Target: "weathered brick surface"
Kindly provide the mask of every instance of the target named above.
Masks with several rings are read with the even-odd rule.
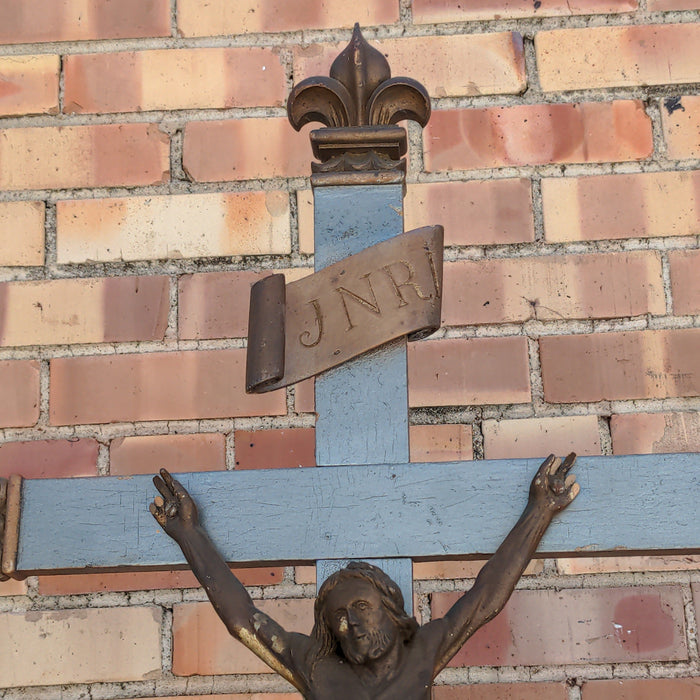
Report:
[[[545,400],[555,403],[646,398],[659,398],[700,395],[700,357],[697,352],[700,335],[700,329],[687,329],[639,332],[624,332],[544,337],[540,339],[540,348]]]
[[[609,175],[577,178],[543,178],[542,184],[545,236],[547,240],[555,242],[566,241],[697,235],[700,231],[700,171],[689,171]]]
[[[237,0],[234,4],[223,0],[181,0],[178,4],[178,30],[184,36],[197,36],[289,31],[299,29],[313,29],[351,27],[357,21],[364,27],[379,24],[392,24],[399,19],[398,0],[379,2],[372,0],[359,0],[350,4],[342,0],[309,0],[301,4],[291,5],[283,0]]]
[[[693,412],[687,413],[641,413],[617,414],[612,416],[610,424],[614,454],[638,454],[692,452],[700,452],[700,414]]]
[[[476,404],[526,403],[530,400],[527,340],[523,337],[435,340],[408,344],[409,393],[410,406],[430,406]]]
[[[700,314],[700,268],[700,250],[691,250],[687,251],[672,251],[668,254],[671,268],[671,281],[673,300],[673,308],[676,315],[692,314]]]
[[[700,569],[700,555],[669,555],[665,556],[645,556],[561,558],[557,559],[557,568],[560,573],[567,575],[593,574],[626,572],[685,571]]]
[[[105,124],[105,125],[17,128],[0,130],[0,155],[3,165],[0,175],[0,188],[8,190],[24,190],[81,187],[131,186],[155,184],[169,180],[169,138],[155,124]]]
[[[6,360],[0,362],[0,385],[3,389],[3,399],[0,403],[0,427],[28,427],[35,424],[39,416],[39,362],[34,360]]]
[[[475,578],[484,565],[486,560],[471,560],[467,561],[453,560],[440,561],[414,562],[413,573],[414,579],[421,580]],[[543,561],[538,559],[530,562],[522,575],[535,575],[543,572]]]
[[[484,439],[484,457],[489,459],[530,458],[544,458],[551,453],[562,456],[574,451],[579,455],[601,455],[600,439],[597,416],[592,415],[508,420],[485,420],[482,424],[482,431]]]
[[[433,700],[566,700],[568,696],[567,686],[563,683],[496,683],[462,686],[437,686],[433,691]]]
[[[285,76],[279,53],[267,48],[244,47],[240,48],[207,48],[88,54],[68,56],[64,59],[65,81],[64,111],[68,113],[113,112],[269,106],[281,106],[285,98]]]
[[[432,97],[452,97],[470,95],[513,93],[517,94],[525,91],[526,83],[522,36],[511,32],[482,34],[404,38],[373,41],[372,45],[386,55],[391,67],[392,75],[406,75],[418,80],[428,91]],[[333,60],[345,46],[346,42],[305,47],[296,50],[294,66],[295,82],[314,75],[326,75]]]
[[[552,163],[580,163],[641,160],[652,155],[651,123],[640,102],[635,100],[618,101],[574,104],[547,104],[435,111],[423,133],[426,171],[432,172],[456,169],[466,170]]]
[[[647,8],[651,11],[660,11],[689,10],[700,9],[700,0],[647,0]]]
[[[173,673],[178,676],[231,674],[272,673],[271,669],[229,634],[209,603],[175,604],[173,612]],[[313,624],[313,599],[292,599],[288,600],[270,600],[256,601],[256,606],[276,620],[287,630],[309,634]]]
[[[45,207],[43,202],[17,201],[19,202],[0,202],[0,266],[31,266],[44,264],[44,237]]]
[[[700,158],[700,96],[683,96],[662,100],[662,122],[668,157],[677,159]]]
[[[639,662],[655,660],[688,659],[681,588],[672,586],[659,587],[579,589],[516,591],[502,612],[474,635],[450,662],[449,666],[568,664],[592,663]],[[459,596],[457,592],[432,594],[432,616],[442,616]]]
[[[286,193],[273,190],[265,192],[220,193],[164,196],[115,198],[83,200],[62,200],[57,203],[57,257],[59,263],[102,262],[159,258],[188,258],[212,256],[278,254],[290,252],[289,203]]]
[[[307,133],[308,128],[298,133],[293,130],[286,118],[256,118],[238,120],[191,122],[187,124],[184,132],[183,165],[189,176],[195,181],[206,182],[281,177],[309,176],[311,156]]]
[[[665,697],[677,700],[700,700],[700,678],[695,678],[651,679],[635,680],[623,679],[587,681],[582,687],[582,700],[658,700]]]
[[[544,91],[558,91],[606,87],[690,83],[700,81],[700,64],[697,47],[700,43],[700,25],[694,23],[680,24],[566,29],[538,32],[535,41],[540,83]]]
[[[0,676],[5,687],[138,680],[160,677],[161,657],[160,641],[161,609],[154,607],[121,607],[96,609],[71,609],[56,611],[38,611],[22,613],[0,613],[0,620],[5,633],[0,638]]]
[[[52,478],[86,476],[97,476],[97,462],[99,446],[96,440],[88,438],[80,438],[69,440],[42,440],[0,443],[0,477],[6,477],[12,474],[18,474],[26,478]]]
[[[472,429],[470,425],[456,424],[448,424],[444,425],[409,425],[410,459],[414,462],[436,462],[469,460],[473,459],[472,436]]]
[[[421,24],[439,22],[459,22],[464,21],[520,18],[538,16],[550,16],[586,14],[619,13],[635,10],[638,6],[637,0],[554,0],[547,2],[535,3],[525,0],[473,0],[467,3],[456,0],[414,0],[412,7],[414,22]]]
[[[444,269],[444,294],[442,321],[444,325],[468,325],[524,321],[529,319],[552,320],[563,318],[610,318],[665,313],[665,307],[660,256],[656,253],[642,251],[607,255],[543,256],[525,258],[497,259],[446,263]]]
[[[169,279],[164,276],[143,276],[0,283],[0,346],[14,346],[112,342],[162,339],[166,328],[169,308]]]
[[[0,115],[56,114],[59,108],[58,103],[60,60],[58,55],[25,55],[5,57],[0,57]]]
[[[120,0],[116,3],[110,0],[24,0],[1,0],[0,5],[0,44],[20,43],[166,36],[170,35],[170,4],[168,0]]]
[[[50,422],[55,425],[143,420],[186,419],[280,414],[286,411],[284,392],[278,391],[260,395],[249,395],[244,392],[245,349],[215,351],[191,351],[145,354],[132,354],[59,358],[51,361]]]
[[[225,435],[216,433],[202,434],[133,436],[118,438],[110,442],[110,475],[146,474],[153,473],[163,466],[172,472],[219,470],[226,470],[225,449]]]
[[[315,449],[314,430],[310,428],[289,429],[256,431],[247,431],[239,430],[234,432],[235,465],[237,469],[290,468],[315,466]]]
[[[0,597],[25,595],[27,591],[27,586],[26,581],[19,581],[12,579],[5,581],[0,581]]]

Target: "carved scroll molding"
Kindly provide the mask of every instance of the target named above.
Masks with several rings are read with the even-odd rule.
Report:
[[[327,267],[312,275],[284,286],[284,275],[271,275],[252,286],[246,373],[246,390],[251,393],[260,393],[283,387],[327,370],[391,340],[406,335],[411,339],[426,337],[439,328],[441,308],[443,231],[440,225],[414,230],[394,237]]]
[[[405,129],[393,125],[403,120],[413,120],[425,127],[430,115],[430,99],[424,87],[415,80],[405,77],[392,78],[389,65],[385,57],[365,40],[356,23],[350,43],[332,63],[329,77],[315,76],[302,81],[293,88],[288,100],[287,109],[290,122],[297,131],[309,122],[320,122],[329,128],[311,131],[311,141],[314,155],[322,162],[312,164],[312,182],[314,186],[345,184],[380,184],[404,182],[405,162],[402,158],[408,148]]]

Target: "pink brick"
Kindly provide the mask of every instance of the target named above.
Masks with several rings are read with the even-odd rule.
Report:
[[[700,65],[696,48],[700,40],[700,24],[682,24],[612,27],[593,27],[537,32],[535,42],[540,83],[544,91],[562,91],[578,89],[692,83],[700,80]]]
[[[523,336],[511,337],[471,339],[446,339],[412,343],[408,345],[409,401],[411,406],[472,405],[510,403],[528,403],[530,399],[530,390],[527,341]]]
[[[425,168],[428,172],[553,163],[580,163],[639,160],[647,158],[653,153],[650,119],[644,111],[643,104],[635,99],[575,104],[547,104],[435,111],[424,133]]]
[[[546,239],[553,242],[695,235],[700,229],[700,171],[688,171],[609,175],[575,178],[543,178],[542,185],[545,235]]]
[[[485,420],[482,424],[482,431],[484,438],[484,456],[488,459],[530,458],[545,458],[551,453],[562,456],[574,451],[579,455],[601,455],[601,447],[597,415],[561,417],[534,418],[515,420]]]
[[[195,434],[171,435],[132,436],[113,439],[110,444],[110,475],[147,474],[155,473],[161,466],[172,472],[219,470],[226,470],[225,439],[224,434]]]
[[[468,325],[568,318],[609,318],[665,313],[665,305],[660,256],[656,253],[642,251],[602,255],[543,256],[450,262],[444,266],[444,298],[442,314],[442,325]]]
[[[693,452],[700,452],[700,416],[696,411],[686,413],[658,413],[618,414],[612,416],[610,425],[613,443],[614,454],[639,454]]]
[[[195,181],[206,182],[309,176],[310,163],[313,158],[308,138],[309,126],[298,133],[293,130],[286,118],[252,118],[222,121],[189,122],[184,129],[183,165],[189,176]]]
[[[486,563],[484,559],[464,561],[457,560],[413,562],[413,574],[415,580],[441,580],[475,578]],[[537,559],[531,561],[526,568],[523,575],[535,575],[540,573],[544,570],[543,560]]]
[[[169,309],[169,279],[164,276],[83,278],[40,281],[0,283],[0,315],[4,319],[0,328],[0,346],[13,346],[162,340],[166,329]]]
[[[621,679],[586,681],[582,688],[582,700],[659,700],[659,698],[673,698],[673,700],[700,700],[700,677],[694,678],[652,679]]]
[[[300,413],[306,413],[313,412],[315,404],[314,387],[314,379],[309,379],[295,385],[295,410]]]
[[[12,579],[5,581],[0,581],[0,597],[26,595],[27,591],[27,586],[26,581],[19,581]]]
[[[55,114],[59,111],[58,98],[60,63],[59,55],[21,55],[0,57],[0,115],[4,116],[38,114]]]
[[[210,604],[206,603],[175,604],[173,614],[173,673],[177,676],[233,674],[272,673],[271,669],[229,634]],[[309,634],[313,623],[313,599],[297,600],[268,600],[256,601],[256,606],[269,615],[288,630]]]
[[[59,358],[51,361],[51,383],[50,422],[55,425],[128,421],[208,418],[286,414],[285,394],[279,391],[260,395],[249,395],[244,392],[245,349],[223,350],[170,352],[138,355],[129,354]]]
[[[553,403],[648,398],[659,398],[700,395],[700,357],[697,352],[700,329],[607,333],[544,337],[540,339],[540,349],[545,400]]]
[[[477,632],[451,661],[449,666],[500,665],[521,665],[640,662],[687,659],[682,592],[678,586],[654,587],[542,590],[517,590],[500,615]],[[461,594],[457,592],[432,594],[433,618],[443,615]]]
[[[3,388],[3,399],[0,403],[0,427],[26,427],[33,426],[39,418],[39,362],[35,360],[9,360],[0,362],[0,384]]]
[[[152,185],[167,181],[169,177],[169,138],[154,124],[133,124],[16,128],[0,130],[0,157],[4,165],[0,175],[0,188],[10,190]]]
[[[226,0],[178,0],[178,30],[182,36],[201,36],[291,31],[305,29],[351,28],[356,21],[363,27],[396,23],[399,18],[398,0],[387,0],[380,2],[373,0],[358,0],[350,4],[344,0],[306,0],[302,3],[291,4],[283,0],[237,0],[233,3]]]
[[[44,239],[45,207],[44,202],[18,201],[0,203],[0,266],[40,266],[44,264]]]
[[[315,454],[314,428],[294,428],[286,429],[251,431],[237,430],[234,434],[234,444],[236,469],[294,468],[299,467],[316,467]]]
[[[700,0],[647,0],[647,9],[650,11],[670,11],[679,10],[677,11],[700,9]]]
[[[69,55],[64,58],[65,84],[64,111],[68,113],[99,113],[165,110],[281,106],[285,99],[285,74],[278,51],[266,48],[244,47],[240,48],[205,48]]]
[[[410,457],[412,462],[436,462],[469,460],[473,459],[472,440],[472,426],[461,424],[447,424],[443,425],[409,425]]]
[[[557,558],[557,568],[560,574],[567,575],[578,575],[625,572],[647,572],[691,571],[700,569],[700,555],[680,555],[652,556],[597,557]]]
[[[673,300],[673,307],[675,315],[694,314],[700,314],[700,276],[698,272],[700,268],[700,250],[689,250],[685,251],[669,251],[669,260],[671,268],[671,281]]]
[[[666,142],[668,157],[674,159],[700,158],[700,96],[684,96],[680,98],[669,98],[663,101],[661,110],[663,130]]]
[[[0,43],[19,43],[148,37],[170,36],[170,0],[120,0],[116,3],[109,0],[23,0],[0,0]]]
[[[0,476],[6,477],[12,474],[18,474],[26,478],[55,478],[85,476],[97,476],[97,462],[99,446],[96,440],[88,438],[79,438],[70,440],[40,440],[20,442],[8,442],[0,445]]]
[[[566,683],[515,683],[502,683],[461,686],[448,686],[444,685],[436,686],[433,691],[433,700],[565,700],[569,697]]]

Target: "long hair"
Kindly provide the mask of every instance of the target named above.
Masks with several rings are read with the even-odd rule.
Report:
[[[321,660],[338,652],[339,643],[334,635],[330,624],[326,616],[326,601],[331,591],[342,582],[352,579],[359,579],[371,583],[379,592],[382,603],[389,617],[395,624],[404,642],[411,641],[419,626],[414,617],[408,616],[404,609],[404,600],[400,589],[396,583],[379,568],[365,562],[353,561],[346,567],[332,574],[321,586],[314,607],[314,625],[311,635],[311,644],[307,657],[308,666],[312,669]]]

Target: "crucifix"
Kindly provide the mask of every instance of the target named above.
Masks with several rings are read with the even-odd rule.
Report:
[[[433,677],[473,631],[501,608],[539,544],[539,556],[700,551],[695,501],[700,477],[698,454],[584,458],[577,463],[582,493],[568,473],[574,459],[512,460],[432,464],[409,464],[406,341],[432,332],[440,322],[442,246],[440,226],[403,233],[406,132],[395,123],[407,118],[425,124],[431,111],[425,89],[410,78],[391,78],[386,59],[367,44],[356,27],[351,43],[333,64],[329,77],[308,78],[293,89],[287,111],[295,129],[316,120],[327,127],[312,132],[315,215],[315,275],[285,286],[279,275],[268,277],[252,290],[247,384],[250,391],[270,391],[316,374],[316,469],[183,474],[177,482],[165,471],[155,480],[160,495],[150,507],[160,530],[145,509],[154,492],[149,477],[0,481],[2,574],[17,577],[46,572],[192,567],[230,631],[309,698],[427,698]],[[290,635],[256,609],[225,563],[283,562],[317,561],[316,628],[312,636]],[[412,558],[439,558],[494,554],[475,584],[446,616],[419,629],[412,617]],[[566,516],[551,520],[565,506]]]

